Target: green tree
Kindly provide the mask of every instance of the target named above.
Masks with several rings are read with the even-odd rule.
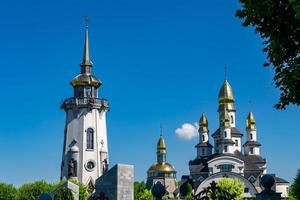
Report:
[[[239,0],[242,8],[236,12],[236,16],[243,19],[243,27],[253,26],[255,28],[255,32],[259,34],[264,39],[263,43],[264,47],[263,50],[267,55],[268,61],[263,65],[266,66],[272,65],[275,71],[274,81],[276,86],[280,91],[280,97],[278,103],[274,106],[278,109],[285,109],[287,105],[291,104],[300,105],[300,0]]]
[[[0,183],[0,200],[16,200],[17,194],[17,190],[13,185],[4,183]]]
[[[86,186],[81,183],[77,181],[72,181],[73,183],[79,186],[79,200],[85,200],[88,196],[89,194],[87,186]],[[61,182],[62,184],[66,182],[66,180],[62,180]]]
[[[135,200],[139,200],[140,198],[144,193],[146,189],[146,185],[145,182],[136,182],[138,181],[134,182],[134,198]]]
[[[239,180],[237,179],[223,178],[217,182],[217,186],[223,191],[225,191],[229,193],[235,200],[242,200],[243,198],[242,196],[244,192],[244,184]]]
[[[142,192],[141,196],[139,196],[138,200],[153,200],[153,197],[151,191],[147,189],[145,189],[143,193]]]
[[[294,181],[290,188],[289,192],[289,196],[291,196],[291,198],[300,199],[300,170],[298,170],[296,177],[294,180]]]
[[[52,184],[49,184],[44,181],[35,181],[37,182],[25,184],[20,187],[17,194],[17,200],[35,200],[43,193],[49,192],[53,190],[54,188]]]
[[[54,200],[74,200],[74,198],[72,192],[69,188],[62,188],[58,190],[54,197]]]

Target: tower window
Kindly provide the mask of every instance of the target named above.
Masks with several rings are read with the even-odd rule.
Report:
[[[228,148],[226,144],[224,147],[224,152],[227,152],[228,150]]]
[[[235,146],[239,146],[238,140],[236,138],[235,142]]]
[[[204,157],[205,153],[205,149],[202,149],[202,154]]]
[[[87,131],[87,149],[94,149],[94,130],[92,128],[88,128]]]
[[[224,136],[226,139],[227,135],[227,132],[225,130],[224,132]]]
[[[253,154],[254,152],[254,150],[252,146],[250,149],[250,153]]]
[[[250,137],[250,139],[253,140],[253,134],[251,132]]]
[[[234,119],[232,115],[231,116],[231,124],[235,123],[234,122]]]
[[[205,136],[203,134],[202,136],[202,142],[206,141],[205,140]]]

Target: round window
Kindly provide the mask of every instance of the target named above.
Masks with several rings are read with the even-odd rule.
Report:
[[[86,168],[88,171],[92,171],[95,167],[95,162],[93,161],[88,161],[86,164]]]

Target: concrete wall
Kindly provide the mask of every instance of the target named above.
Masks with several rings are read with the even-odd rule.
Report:
[[[132,165],[118,164],[117,164],[108,171],[106,173],[96,180],[96,189],[95,196],[99,196],[101,192],[105,193],[105,194],[109,199],[110,200],[133,200],[134,195],[133,197],[134,188],[133,190],[134,178],[134,168]]]

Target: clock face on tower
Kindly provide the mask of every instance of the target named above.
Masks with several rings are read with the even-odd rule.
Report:
[[[93,161],[88,161],[85,166],[87,167],[85,168],[89,171],[92,171],[95,167],[95,162]]]

